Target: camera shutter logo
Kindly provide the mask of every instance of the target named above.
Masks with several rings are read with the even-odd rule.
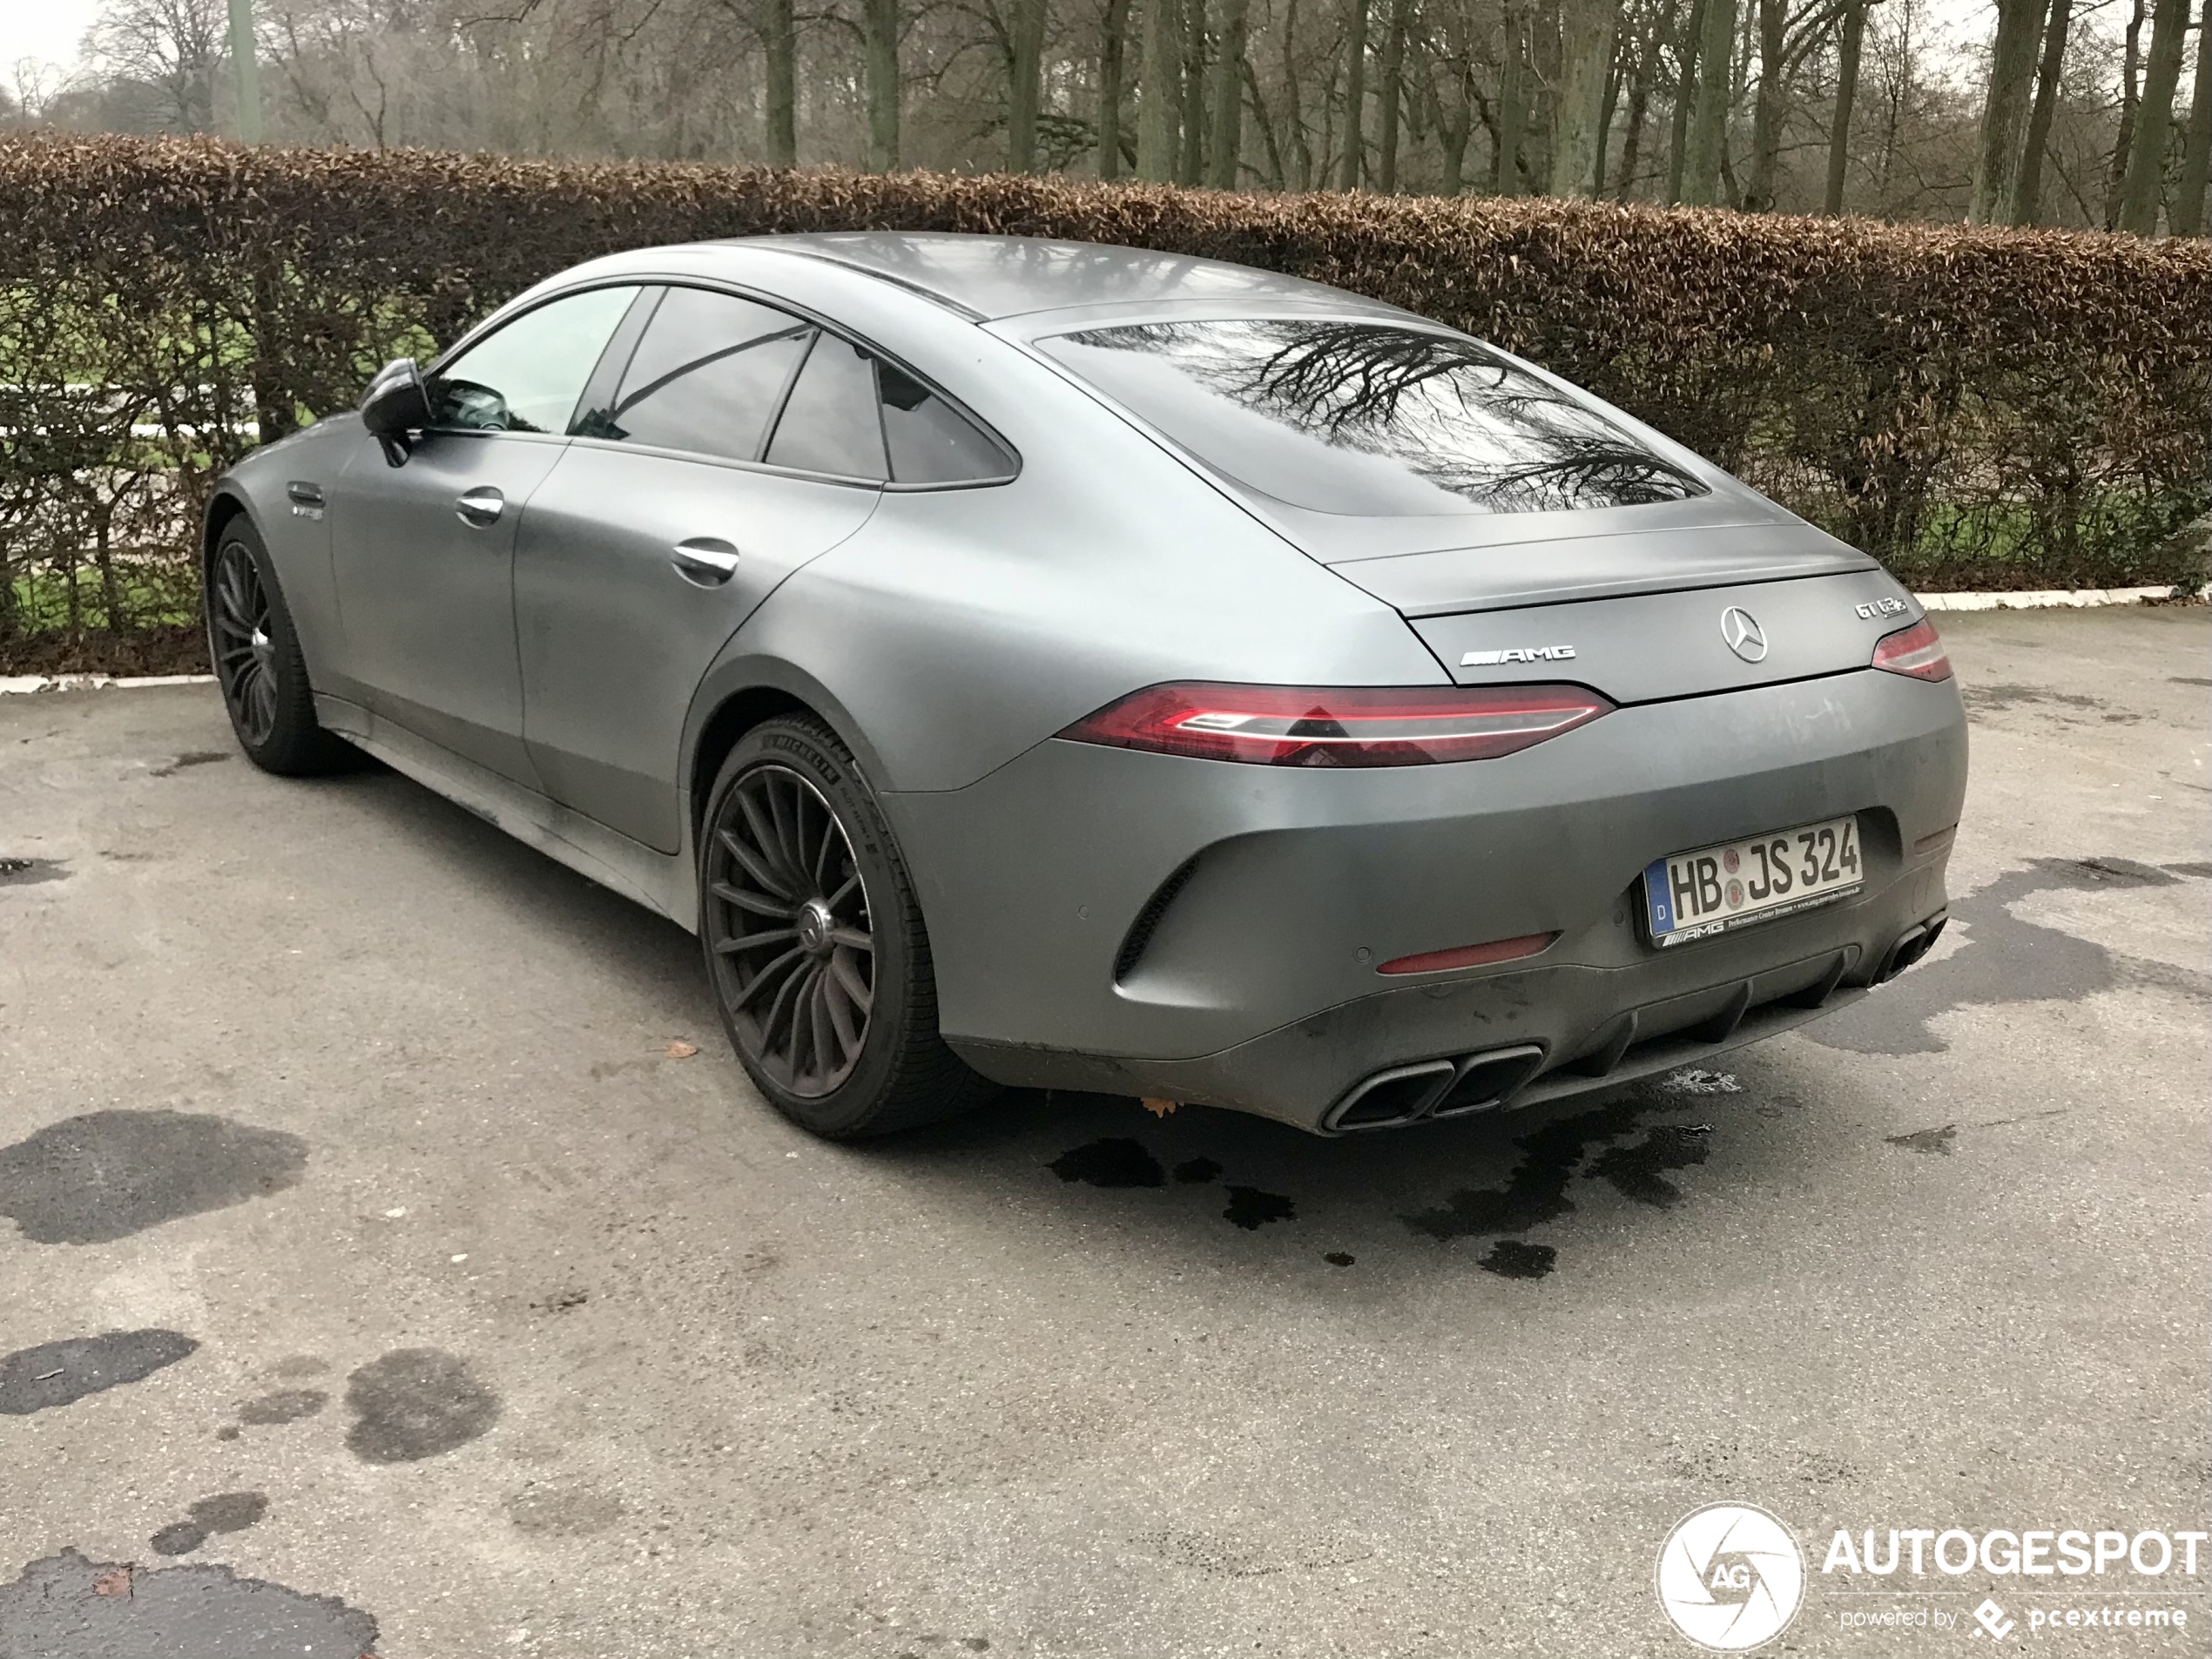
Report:
[[[1793,1620],[1803,1602],[1805,1571],[1804,1557],[1791,1533],[1776,1516],[1755,1506],[1717,1502],[1694,1511],[1676,1524],[1661,1548],[1656,1571],[1656,1591],[1662,1608],[1679,1633],[1697,1646],[1716,1652],[1743,1652],[1763,1645],[1779,1635]]]

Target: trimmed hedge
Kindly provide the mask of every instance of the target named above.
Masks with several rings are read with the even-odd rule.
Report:
[[[162,601],[142,566],[184,556],[211,477],[264,433],[348,405],[382,359],[429,349],[529,282],[598,253],[658,242],[837,227],[986,232],[1113,242],[1234,260],[1333,283],[1438,318],[1545,363],[1676,436],[1923,586],[2101,586],[2196,580],[2200,566],[2179,533],[2212,501],[2212,248],[2203,241],[1919,226],[1549,200],[1252,195],[1045,179],[570,163],[433,153],[246,149],[218,142],[43,136],[0,140],[0,638],[65,622],[56,604],[128,623]]]

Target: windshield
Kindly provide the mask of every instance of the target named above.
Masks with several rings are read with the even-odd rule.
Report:
[[[1341,515],[1398,516],[1561,510],[1673,501],[1706,493],[1704,486],[1591,408],[1470,341],[1386,324],[1337,319],[1184,320],[1091,329],[1038,340],[1038,348],[1234,480],[1297,506]]]

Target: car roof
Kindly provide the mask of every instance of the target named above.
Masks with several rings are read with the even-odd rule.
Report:
[[[794,254],[835,263],[922,293],[983,320],[1035,313],[1123,304],[1151,306],[1223,300],[1277,305],[1287,303],[1401,314],[1396,309],[1322,284],[1228,262],[1138,248],[1033,238],[972,234],[856,232],[796,234],[732,239],[710,246],[742,246]]]

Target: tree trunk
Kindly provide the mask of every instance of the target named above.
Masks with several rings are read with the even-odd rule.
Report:
[[[1769,212],[1773,210],[1786,95],[1784,56],[1787,0],[1757,0],[1758,76],[1755,92],[1750,172],[1742,205],[1750,211]]]
[[[1458,77],[1459,105],[1455,116],[1447,116],[1442,109],[1440,98],[1437,122],[1442,154],[1442,173],[1440,192],[1447,197],[1458,196],[1463,190],[1466,152],[1474,124],[1467,84],[1468,71],[1462,68]]]
[[[1129,0],[1108,0],[1103,24],[1099,71],[1099,102],[1096,125],[1098,154],[1097,176],[1103,181],[1112,181],[1119,177],[1122,160],[1120,112],[1122,100]]]
[[[1040,101],[1041,57],[1047,0],[1013,0],[1008,57],[1009,81],[1007,105],[1008,171],[1017,174],[1035,170],[1036,124]]]
[[[2072,0],[2051,0],[2033,106],[2028,118],[2024,153],[2003,218],[2007,224],[2032,226],[2039,216],[2042,166],[2053,123],[2070,23]]]
[[[1378,153],[1375,177],[1378,187],[1383,193],[1394,193],[1397,186],[1397,169],[1408,4],[1406,0],[1391,0],[1379,65]]]
[[[1997,0],[1997,19],[1968,217],[1970,223],[1986,224],[2001,218],[2005,204],[2012,198],[2020,160],[2035,70],[2036,50],[2044,21],[2044,0]]]
[[[1620,10],[1620,0],[1564,0],[1559,10],[1561,40],[1561,64],[1553,102],[1548,192],[1554,197],[1588,197],[1595,188],[1602,106]]]
[[[1264,177],[1267,189],[1280,191],[1287,187],[1284,152],[1275,120],[1259,82],[1255,65],[1248,53],[1242,59],[1244,89],[1248,98],[1267,162]]]
[[[1689,125],[1697,71],[1697,46],[1703,30],[1706,0],[1695,0],[1683,17],[1681,34],[1676,43],[1678,73],[1670,120],[1670,141],[1665,200],[1669,206],[1682,201],[1689,146]]]
[[[2208,182],[2212,182],[2212,0],[2207,0],[2200,17],[2192,101],[2184,137],[2182,162],[2175,199],[2169,208],[2169,231],[2179,237],[2202,234],[2206,224]]]
[[[1138,118],[1137,178],[1147,182],[1167,182],[1172,176],[1177,147],[1177,89],[1181,71],[1181,27],[1177,0],[1144,0],[1143,60]]]
[[[1697,75],[1680,199],[1691,205],[1710,206],[1719,203],[1731,101],[1730,69],[1735,42],[1736,0],[1703,0]]]
[[[879,172],[894,171],[900,165],[901,82],[900,78],[898,0],[862,0],[868,127],[868,169]]]
[[[2144,236],[2155,234],[2161,205],[2173,98],[2177,87],[2188,20],[2188,0],[2156,0],[2151,40],[2132,146],[2123,181],[2119,229]]]
[[[1298,0],[1285,0],[1283,24],[1283,93],[1284,125],[1288,137],[1288,187],[1301,192],[1312,189],[1313,181],[1313,156],[1305,127],[1297,68],[1296,44]]]
[[[2141,35],[2148,15],[2147,0],[2133,0],[2129,22],[2125,31],[2121,118],[2108,176],[2104,228],[2117,228],[2126,173],[2138,113],[2141,69]]]
[[[1824,212],[1835,217],[1842,214],[1849,157],[1849,137],[1852,110],[1856,98],[1868,0],[1846,0],[1838,42],[1838,78],[1831,127],[1824,206]],[[2057,0],[2060,5],[2070,0]]]
[[[1611,129],[1618,109],[1622,78],[1619,44],[1616,37],[1615,52],[1606,76],[1600,107],[1596,132],[1596,150],[1592,192],[1594,197],[1602,199],[1606,193],[1607,167]]]
[[[1233,189],[1238,184],[1242,141],[1242,109],[1245,59],[1247,0],[1223,0],[1218,55],[1214,68],[1208,183],[1218,188]]]
[[[1207,99],[1206,67],[1206,29],[1208,0],[1184,0],[1183,17],[1184,26],[1182,94],[1183,132],[1177,177],[1181,183],[1196,185],[1203,181],[1205,173]]]
[[[1527,36],[1527,21],[1520,5],[1508,2],[1503,15],[1504,35],[1495,145],[1493,152],[1491,184],[1494,193],[1513,196],[1523,193],[1520,163],[1528,108]]]
[[[1345,190],[1358,190],[1362,179],[1365,73],[1367,28],[1367,0],[1347,0],[1345,57],[1346,86],[1345,97],[1346,128],[1345,146],[1341,165],[1340,184]]]
[[[765,56],[765,139],[769,165],[786,168],[797,165],[796,119],[796,27],[793,0],[759,0],[759,23]]]
[[[1636,59],[1629,78],[1624,138],[1618,175],[1613,191],[1614,200],[1627,202],[1642,158],[1642,132],[1648,117],[1653,65],[1665,19],[1648,21],[1636,41]]]

